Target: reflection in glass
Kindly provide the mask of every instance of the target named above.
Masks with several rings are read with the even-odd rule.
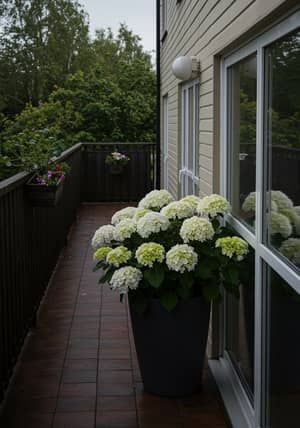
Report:
[[[269,373],[268,392],[268,398],[269,420],[268,427],[273,428],[297,428],[300,424],[300,367],[299,363],[300,359],[300,296],[280,277],[271,269],[269,269],[268,281],[269,295],[268,303],[269,309],[269,336],[268,340],[269,344],[268,373]]]
[[[268,207],[266,207],[266,222],[268,226],[267,243],[287,258],[290,262],[300,268],[300,29],[273,43],[266,51],[266,68],[267,100],[266,125],[268,172],[268,191],[266,197]]]
[[[229,72],[229,91],[230,95],[229,122],[229,133],[228,138],[231,144],[230,187],[230,197],[234,215],[241,219],[249,226],[254,228],[255,212],[255,194],[250,193],[255,191],[256,166],[256,108],[257,86],[257,63],[256,56],[252,56],[230,67]],[[245,200],[249,194],[253,195],[246,203]]]
[[[240,287],[240,298],[238,299],[231,295],[227,295],[226,311],[228,320],[227,324],[226,341],[226,349],[230,356],[248,392],[251,399],[253,398],[254,382],[254,293],[254,279],[255,275],[254,256],[253,251],[248,257],[242,272],[242,283]]]

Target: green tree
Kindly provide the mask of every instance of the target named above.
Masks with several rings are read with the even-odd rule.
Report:
[[[0,111],[9,114],[14,114],[20,112],[27,102],[35,106],[44,101],[55,87],[63,85],[68,75],[79,70],[87,70],[92,59],[89,45],[88,26],[87,16],[80,4],[75,0],[2,0],[0,7],[0,14],[2,29],[0,36]]]

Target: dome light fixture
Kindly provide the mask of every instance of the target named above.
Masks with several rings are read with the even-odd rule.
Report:
[[[198,76],[200,72],[200,63],[197,57],[191,56],[181,56],[177,58],[173,61],[172,67],[172,71],[175,76],[176,77],[181,80],[189,80]]]

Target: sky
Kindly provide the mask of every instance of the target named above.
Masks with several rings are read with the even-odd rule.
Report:
[[[149,51],[155,50],[155,0],[80,0],[79,2],[84,6],[89,15],[91,34],[93,36],[95,29],[111,27],[114,33],[119,28],[119,24],[125,22],[131,30],[142,38],[141,42],[146,50]]]

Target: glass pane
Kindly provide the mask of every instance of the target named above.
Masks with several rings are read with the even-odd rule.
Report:
[[[188,91],[188,97],[189,101],[188,108],[188,123],[189,127],[188,134],[188,169],[193,172],[194,162],[194,154],[193,150],[194,146],[194,135],[195,131],[194,122],[194,88],[190,87]]]
[[[229,164],[230,197],[233,209],[233,214],[244,222],[248,227],[254,228],[255,222],[255,195],[256,169],[256,109],[257,87],[257,64],[256,55],[248,58],[236,64],[229,69],[229,83],[230,104],[228,121],[229,123],[229,133],[228,138],[231,145],[231,158]]]
[[[194,173],[197,177],[199,174],[199,84],[196,84],[195,87],[195,132],[194,151],[195,155],[194,164]]]
[[[243,270],[242,284],[240,288],[240,298],[238,299],[231,295],[227,295],[226,312],[227,320],[226,343],[226,349],[230,356],[251,399],[253,398],[254,384],[254,307],[255,272],[254,255],[253,251],[249,256]]]
[[[300,367],[299,363],[300,359],[300,296],[280,277],[270,268],[268,277],[269,287],[269,354],[268,364],[269,378],[268,404],[269,414],[268,416],[269,420],[268,427],[273,428],[295,428],[299,426],[300,422]]]
[[[268,190],[266,200],[266,206],[267,240],[269,245],[285,256],[287,261],[300,269],[300,29],[286,36],[270,46],[266,53],[266,82],[268,86],[267,96],[266,126],[268,174]]]

